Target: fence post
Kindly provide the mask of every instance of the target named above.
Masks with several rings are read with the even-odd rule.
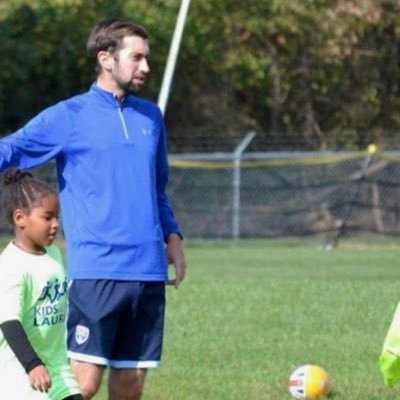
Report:
[[[345,214],[342,219],[341,225],[337,230],[334,236],[326,246],[325,244],[325,249],[331,249],[337,247],[341,238],[347,227],[348,222],[352,213],[354,207],[354,203],[358,198],[362,184],[365,180],[369,168],[373,160],[376,149],[376,145],[370,145],[366,156],[363,161],[359,175],[359,176],[355,182],[357,185],[352,197],[349,201]]]
[[[241,142],[235,149],[233,153],[233,177],[232,188],[233,186],[232,195],[232,237],[237,240],[240,236],[240,197],[241,175],[241,162],[242,154],[246,148],[254,138],[257,133],[253,131],[249,131],[246,135]]]

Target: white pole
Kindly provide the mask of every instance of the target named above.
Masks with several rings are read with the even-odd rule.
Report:
[[[184,26],[188,11],[190,0],[181,0],[181,3],[177,20],[171,44],[169,51],[167,62],[160,91],[158,100],[158,104],[163,114],[164,114],[168,100],[170,88],[178,54]]]
[[[246,135],[241,142],[236,148],[233,154],[234,165],[233,174],[233,183],[232,181],[233,188],[232,211],[232,237],[237,240],[240,236],[240,195],[241,177],[240,172],[241,160],[242,154],[246,148],[250,143],[256,134],[257,133],[253,131],[249,131]]]

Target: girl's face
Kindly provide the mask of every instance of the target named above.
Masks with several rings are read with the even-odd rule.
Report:
[[[26,251],[34,253],[44,253],[44,246],[50,245],[55,239],[59,226],[59,203],[56,195],[52,193],[49,193],[42,198],[39,205],[29,210],[18,209],[13,212],[14,222],[16,230],[16,244],[21,247]]]

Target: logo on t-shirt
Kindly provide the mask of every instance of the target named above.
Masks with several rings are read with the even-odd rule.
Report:
[[[38,300],[47,300],[51,302],[49,303],[53,303],[57,301],[62,297],[67,294],[68,290],[68,283],[66,277],[65,279],[61,284],[58,279],[55,279],[54,282],[48,281],[46,285],[42,290],[41,296],[40,296]]]
[[[66,302],[65,298],[68,291],[68,286],[67,279],[63,280],[62,282],[57,279],[51,281],[49,280],[43,288],[35,306],[33,312],[33,326],[43,327],[61,324],[64,324],[66,319]]]
[[[75,329],[75,339],[78,345],[80,345],[84,343],[88,340],[90,333],[90,332],[89,328],[81,325],[77,325]]]

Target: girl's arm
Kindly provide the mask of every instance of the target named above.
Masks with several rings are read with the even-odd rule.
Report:
[[[19,320],[10,320],[3,322],[0,326],[4,337],[14,354],[25,370],[29,377],[29,381],[33,389],[46,393],[51,386],[51,379],[49,374],[42,361],[33,348]]]
[[[44,365],[44,364],[35,351],[32,346],[19,320],[11,320],[11,321],[7,321],[1,324],[0,325],[4,337],[8,344],[27,373],[28,373],[34,368],[39,365]]]

